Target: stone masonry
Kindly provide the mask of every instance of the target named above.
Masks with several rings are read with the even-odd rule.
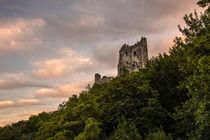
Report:
[[[140,69],[145,67],[145,65],[148,60],[147,42],[147,40],[144,36],[143,38],[142,36],[141,41],[140,41],[135,44],[131,46],[124,44],[121,48],[119,52],[119,56],[118,71],[118,76],[119,76],[124,72],[126,71],[130,73],[133,72],[138,71]]]
[[[113,77],[111,77],[103,76],[101,79],[101,75],[97,73],[95,75],[95,83],[100,84],[106,83],[113,79]]]

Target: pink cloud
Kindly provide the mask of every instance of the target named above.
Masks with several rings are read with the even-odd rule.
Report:
[[[34,104],[40,103],[39,102],[39,101],[35,99],[21,99],[23,100],[19,100],[17,103],[21,105]]]
[[[36,90],[35,97],[38,98],[45,98],[49,97],[56,98],[69,97],[75,94],[79,94],[81,91],[85,90],[85,87],[89,84],[87,83],[91,83],[91,81],[87,81],[89,82],[76,83],[63,85],[59,85],[57,88],[53,89],[48,89],[44,88],[37,91]]]
[[[28,20],[20,18],[16,18],[18,19],[3,21],[5,22],[0,22],[0,51],[1,53],[5,52],[14,51],[26,48],[26,47],[35,45],[42,44],[42,40],[36,36],[35,32],[43,27],[46,23],[43,19],[32,19]]]
[[[9,100],[5,100],[7,101],[0,101],[0,108],[10,107],[10,106],[14,105],[14,102]]]
[[[84,70],[83,68],[92,66],[92,62],[89,57],[85,57],[74,51],[70,49],[64,48],[61,49],[57,51],[62,55],[63,55],[61,58],[47,59],[43,61],[33,62],[32,61],[32,65],[36,67],[38,69],[33,70],[31,74],[32,77],[36,79],[48,79],[63,78],[72,74],[75,74],[76,71],[79,75],[83,69]]]
[[[3,85],[5,85],[5,80],[0,80],[0,87]]]
[[[23,100],[19,100],[16,102],[9,100],[4,101],[0,101],[0,109],[3,109],[11,107],[18,107],[32,105],[40,105],[41,103],[36,99],[21,99]]]

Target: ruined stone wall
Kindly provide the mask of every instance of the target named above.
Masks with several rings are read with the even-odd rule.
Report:
[[[113,77],[111,77],[103,76],[101,79],[101,75],[97,73],[95,75],[95,83],[97,84],[101,84],[106,83],[113,79]]]
[[[146,63],[148,59],[147,42],[146,38],[142,36],[141,41],[140,41],[135,44],[131,46],[124,44],[121,48],[119,52],[119,56],[118,71],[118,76],[119,76],[124,72],[126,71],[130,73],[136,71],[137,71],[142,68],[144,68]]]

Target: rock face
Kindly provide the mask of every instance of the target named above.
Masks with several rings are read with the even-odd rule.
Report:
[[[133,72],[138,71],[140,69],[145,67],[145,65],[148,60],[147,42],[147,40],[144,36],[143,38],[142,36],[141,41],[140,41],[135,44],[131,46],[124,44],[121,48],[119,52],[119,56],[118,71],[118,76],[119,76],[124,72],[126,71],[130,73]]]

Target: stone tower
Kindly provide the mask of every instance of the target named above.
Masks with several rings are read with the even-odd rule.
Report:
[[[97,73],[95,75],[95,83],[100,84],[101,82],[101,75]]]
[[[131,46],[124,44],[121,48],[119,52],[119,56],[118,71],[118,76],[120,76],[123,72],[128,71],[130,73],[138,70],[145,67],[145,65],[148,60],[147,42],[147,40],[144,36],[143,38],[142,36],[141,41],[140,41],[135,44]]]

